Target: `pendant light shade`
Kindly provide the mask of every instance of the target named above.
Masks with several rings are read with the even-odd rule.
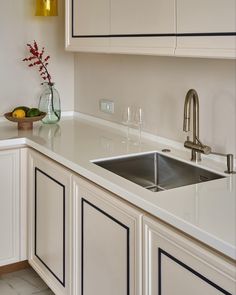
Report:
[[[58,14],[58,5],[57,0],[36,0],[36,11],[35,15],[38,16],[57,16]]]

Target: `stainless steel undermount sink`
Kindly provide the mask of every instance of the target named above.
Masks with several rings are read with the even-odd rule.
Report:
[[[126,179],[154,192],[162,191],[188,185],[204,182],[217,179],[224,178],[223,176],[195,166],[186,163],[163,155],[156,152],[144,154],[119,158],[115,158],[107,160],[95,161],[93,163],[110,171]]]

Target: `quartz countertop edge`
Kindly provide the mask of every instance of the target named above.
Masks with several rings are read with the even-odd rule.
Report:
[[[232,175],[226,178],[199,184],[182,187],[158,193],[153,193],[94,164],[92,160],[150,151],[160,151],[164,144],[144,140],[141,146],[128,146],[124,142],[125,134],[120,130],[115,130],[111,127],[99,125],[84,119],[76,118],[68,118],[55,125],[48,126],[37,123],[32,132],[18,132],[15,126],[0,122],[0,148],[8,148],[26,146],[31,147],[75,172],[117,195],[136,206],[198,240],[236,261],[236,176]],[[173,151],[172,157],[188,161],[189,152]],[[206,167],[204,162],[199,165],[222,174],[221,167],[217,170],[214,165]],[[56,128],[60,129],[60,134],[56,134]],[[222,216],[226,217],[221,222]]]

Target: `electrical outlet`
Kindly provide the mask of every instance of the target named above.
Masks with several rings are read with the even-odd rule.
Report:
[[[100,111],[106,113],[113,114],[114,112],[114,102],[112,100],[102,99],[100,101]]]

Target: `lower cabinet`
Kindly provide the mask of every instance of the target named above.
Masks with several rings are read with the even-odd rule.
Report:
[[[29,228],[28,254],[30,263],[56,295],[223,295],[236,295],[236,263],[200,243],[157,219],[151,217],[129,203],[89,181],[72,173],[64,167],[34,151],[29,150],[29,204],[28,208]],[[15,169],[9,167],[7,176]],[[9,196],[14,200],[14,194]],[[5,234],[6,240],[9,235]]]
[[[71,285],[72,287],[71,268],[71,232],[71,180],[72,174],[65,168],[43,156],[31,150],[29,153],[29,240],[29,263],[39,274],[56,294],[60,295],[64,294],[68,295],[72,294]]]
[[[231,295],[236,295],[236,265],[217,255],[209,249],[202,246],[171,228],[148,217],[144,217],[143,227],[144,231],[144,295],[220,295],[224,294]]]
[[[2,150],[0,153],[0,187],[1,191],[0,196],[0,261],[0,266],[6,265],[20,261],[20,193],[20,150]]]
[[[76,266],[74,269],[75,294],[80,295],[141,295],[142,291],[141,256],[141,221],[142,213],[131,205],[128,205],[113,195],[91,183],[80,178],[75,178],[74,185],[74,220],[75,230],[74,234],[75,238],[74,251],[73,255]]]

